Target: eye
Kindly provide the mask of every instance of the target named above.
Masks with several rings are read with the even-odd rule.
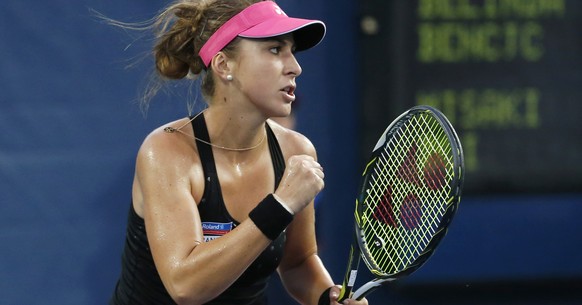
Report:
[[[275,46],[273,47],[272,47],[268,50],[272,53],[275,54],[279,54],[281,50],[281,47],[279,46]]]

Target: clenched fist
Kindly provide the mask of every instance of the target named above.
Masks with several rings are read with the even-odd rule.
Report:
[[[274,194],[291,209],[295,215],[309,204],[324,187],[324,175],[322,166],[312,157],[307,155],[296,155],[288,158],[286,169],[280,184]]]

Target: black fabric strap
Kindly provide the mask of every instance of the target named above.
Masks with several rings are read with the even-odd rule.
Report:
[[[286,165],[284,157],[277,139],[274,133],[268,123],[266,123],[266,129],[269,146],[270,154],[273,162],[275,174],[275,190],[279,184],[282,179],[283,175]]]
[[[286,210],[274,197],[273,194],[269,194],[249,213],[249,217],[261,231],[265,236],[274,241],[285,229],[289,225],[293,219],[293,215]]]
[[[326,289],[321,295],[318,302],[318,305],[330,305],[330,298],[329,294],[332,287],[330,287]]]
[[[199,141],[195,141],[202,161],[202,166],[205,173],[216,175],[215,160],[212,151],[212,147]],[[197,116],[192,122],[192,126],[195,137],[204,141],[210,142],[210,139],[207,127],[205,121],[203,113]],[[192,119],[192,117],[189,118]]]

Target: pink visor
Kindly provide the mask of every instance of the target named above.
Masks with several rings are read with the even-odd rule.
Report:
[[[293,33],[297,51],[305,50],[315,46],[324,38],[326,29],[325,25],[322,21],[316,20],[311,20],[288,17],[282,9],[272,1],[262,1],[249,6],[226,22],[212,35],[201,49],[199,54],[207,68],[213,57],[235,38],[238,36],[246,38],[266,38],[273,37],[289,33]]]

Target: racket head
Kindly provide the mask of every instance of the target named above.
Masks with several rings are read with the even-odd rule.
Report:
[[[448,226],[456,211],[460,200],[464,174],[464,162],[462,148],[458,136],[449,121],[439,110],[429,106],[416,106],[403,113],[390,124],[380,138],[373,151],[363,174],[360,193],[356,200],[356,238],[363,260],[369,269],[377,278],[389,280],[408,275],[421,267],[432,254],[446,233]]]

